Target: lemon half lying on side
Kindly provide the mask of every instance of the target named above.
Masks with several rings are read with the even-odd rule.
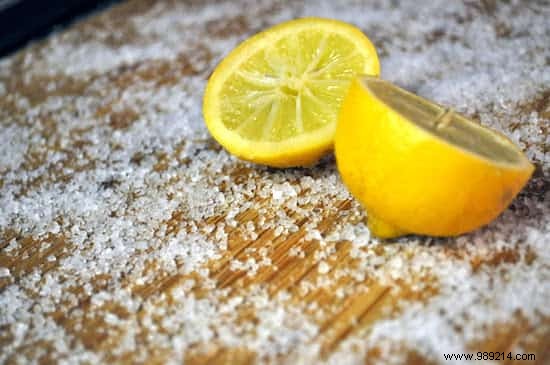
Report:
[[[204,96],[203,113],[206,124],[213,137],[230,152],[245,160],[277,167],[285,167],[307,165],[314,163],[326,152],[332,148],[338,113],[343,99],[353,78],[358,74],[379,75],[379,62],[375,49],[367,37],[356,27],[339,21],[317,18],[303,18],[282,23],[252,37],[235,48],[219,65],[210,77]]]
[[[376,77],[361,77],[354,80],[343,103],[335,138],[335,152],[339,171],[345,184],[366,209],[368,214],[368,224],[374,235],[386,238],[412,233],[439,236],[454,236],[473,230],[486,224],[499,215],[509,204],[530,178],[534,168],[524,155],[509,139],[462,116]]]

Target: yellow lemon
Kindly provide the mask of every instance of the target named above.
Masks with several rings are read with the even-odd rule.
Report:
[[[367,37],[356,27],[339,21],[319,18],[303,18],[279,24],[248,39],[235,48],[217,67],[208,81],[203,102],[203,113],[206,125],[213,137],[228,151],[245,160],[277,167],[303,166],[314,163],[325,153],[332,148],[338,112],[352,79],[358,74],[379,75],[379,62],[375,49]]]
[[[339,171],[345,184],[366,209],[368,214],[368,224],[373,234],[385,238],[411,233],[439,236],[452,236],[471,231],[488,223],[500,214],[509,204],[530,178],[534,168],[521,151],[507,138],[452,111],[375,77],[359,77],[353,81],[343,103],[335,137],[335,152]]]

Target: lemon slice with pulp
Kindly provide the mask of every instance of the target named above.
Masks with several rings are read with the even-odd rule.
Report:
[[[375,235],[386,238],[412,233],[440,236],[454,236],[473,230],[490,222],[504,210],[527,182],[535,168],[524,155],[509,139],[497,132],[484,127],[452,111],[375,77],[359,77],[353,82],[343,103],[335,138],[335,152],[339,171],[345,184],[366,209],[368,214],[368,224]]]
[[[203,104],[203,113],[206,124],[213,137],[228,151],[245,160],[277,167],[309,165],[315,162],[332,147],[338,113],[343,99],[353,78],[358,74],[379,75],[379,64],[375,49],[367,37],[356,27],[339,21],[317,18],[303,18],[282,23],[252,37],[239,45],[215,69],[206,87]]]

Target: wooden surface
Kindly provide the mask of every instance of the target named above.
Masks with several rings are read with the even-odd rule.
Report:
[[[488,228],[453,240],[414,236],[386,243],[370,237],[364,225],[366,214],[340,183],[333,159],[329,156],[314,168],[278,170],[247,164],[230,157],[207,135],[200,116],[200,99],[206,79],[219,59],[241,39],[283,19],[316,14],[317,4],[304,2],[176,3],[139,0],[114,6],[6,59],[0,66],[0,122],[3,163],[0,167],[0,271],[0,363],[138,363],[233,364],[272,363],[375,363],[444,364],[443,354],[490,351],[536,354],[536,360],[499,362],[505,364],[550,364],[549,259],[545,245],[550,244],[548,127],[550,108],[548,85],[535,73],[518,85],[518,99],[501,101],[498,91],[479,90],[490,102],[456,107],[518,140],[538,167],[533,179],[508,211]],[[411,6],[328,2],[318,12],[358,22],[380,50],[382,65],[393,71],[385,76],[414,88],[432,78],[445,81],[445,72],[472,72],[467,60],[459,67],[433,58],[439,75],[420,70],[417,78],[404,79],[395,54],[445,53],[460,40],[444,28],[422,29],[421,51],[398,45],[407,35],[376,24],[395,14],[394,22],[424,23]],[[458,13],[444,14],[458,31],[477,26],[491,28],[502,47],[516,48],[515,36],[535,39],[525,42],[525,63],[548,73],[548,50],[539,48],[545,38],[537,27],[548,7],[535,1],[531,6],[484,1],[455,4]],[[441,102],[458,100],[450,93],[441,95]],[[362,23],[360,9],[374,17]],[[523,22],[511,23],[509,14],[516,14]],[[433,15],[440,11],[436,7],[425,10]],[[430,96],[437,86],[422,90]],[[460,87],[449,77],[448,87]],[[529,18],[534,25],[529,35]]]

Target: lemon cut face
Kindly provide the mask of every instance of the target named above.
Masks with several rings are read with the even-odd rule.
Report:
[[[204,95],[203,112],[206,124],[213,137],[230,152],[245,160],[277,167],[303,166],[313,164],[332,147],[338,113],[352,79],[358,74],[379,75],[379,61],[372,43],[357,27],[339,21],[317,18],[303,18],[282,23],[252,37],[235,48],[219,65],[210,78]]]
[[[435,103],[420,97],[376,77],[364,77],[354,80],[343,103],[335,139],[335,152],[339,171],[345,184],[367,210],[370,228],[376,236],[387,238],[412,233],[439,236],[452,236],[471,231],[488,223],[499,215],[509,204],[530,178],[534,168],[522,152],[506,137]]]

